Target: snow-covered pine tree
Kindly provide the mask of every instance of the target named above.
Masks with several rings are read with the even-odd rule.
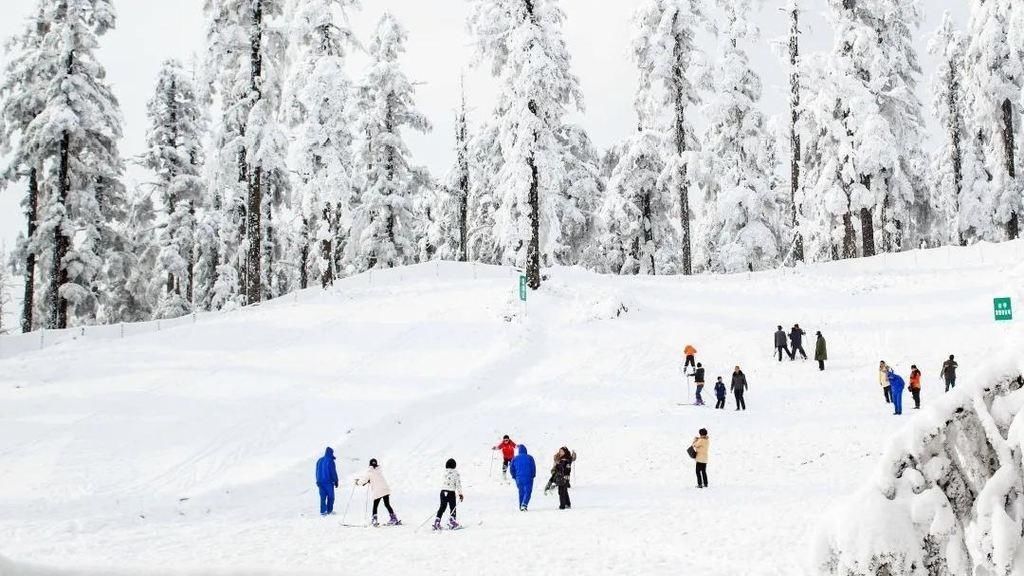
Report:
[[[167,248],[159,243],[165,232],[156,230],[156,212],[151,191],[136,190],[129,199],[127,207],[118,222],[119,232],[115,246],[108,258],[108,282],[103,293],[103,323],[138,322],[160,317],[158,306],[167,304],[166,277],[166,266],[159,262]]]
[[[11,303],[10,288],[10,268],[11,264],[5,246],[0,246],[0,335],[4,335],[9,332],[9,328],[6,322],[6,316]]]
[[[0,81],[0,156],[7,156],[7,164],[0,171],[0,190],[24,179],[26,190],[22,205],[25,210],[27,229],[18,251],[24,257],[23,272],[24,284],[21,317],[21,330],[29,333],[36,325],[35,308],[37,304],[35,296],[38,253],[39,245],[47,240],[37,236],[39,212],[42,190],[42,161],[32,153],[23,137],[29,126],[44,109],[43,84],[47,79],[46,55],[40,48],[46,33],[46,20],[42,17],[43,7],[41,1],[36,10],[37,16],[29,21],[24,32],[8,41],[8,61]]]
[[[598,242],[604,260],[599,269],[618,274],[654,274],[671,272],[679,260],[675,241],[676,231],[672,219],[674,198],[662,181],[665,164],[664,155],[664,142],[660,135],[641,126],[625,144],[607,185],[602,204],[598,212],[599,224]]]
[[[116,18],[111,0],[59,0],[42,4],[38,24],[45,31],[38,48],[41,54],[36,61],[42,107],[22,136],[26,153],[40,165],[45,161],[46,179],[52,183],[37,234],[53,235],[47,298],[48,327],[63,328],[70,324],[88,322],[96,317],[107,251],[114,246],[116,232],[112,225],[124,209],[125,195],[120,179],[123,168],[117,145],[121,135],[121,117],[118,103],[106,82],[106,71],[96,58],[99,37],[114,27]]]
[[[154,174],[153,191],[160,199],[164,219],[155,238],[159,249],[157,278],[164,287],[154,314],[158,318],[173,318],[193,312],[193,304],[196,251],[196,212],[203,199],[204,185],[202,178],[204,117],[200,101],[191,76],[179,61],[171,59],[164,62],[159,72],[154,95],[148,103],[149,129],[147,136],[147,150],[142,157],[142,163]]]
[[[470,188],[470,135],[467,114],[468,114],[463,74],[460,84],[460,106],[456,113],[455,132],[455,143],[456,159],[455,164],[448,176],[446,185],[447,195],[451,200],[450,214],[453,218],[454,230],[456,234],[457,249],[454,256],[457,261],[465,262],[469,260],[469,210]]]
[[[407,33],[392,15],[385,13],[379,22],[370,49],[371,65],[360,91],[361,132],[366,140],[361,147],[360,165],[364,170],[363,187],[353,220],[348,258],[357,271],[379,268],[389,268],[415,262],[417,251],[412,209],[412,200],[417,188],[416,171],[409,163],[409,152],[401,134],[405,128],[426,132],[431,129],[429,121],[414,108],[415,89],[402,70],[400,60],[405,51]]]
[[[333,283],[340,273],[337,267],[337,252],[343,249],[338,240],[348,234],[351,217],[349,210],[353,195],[352,115],[354,104],[354,88],[345,70],[348,49],[356,43],[348,22],[348,12],[357,4],[356,0],[298,0],[292,4],[292,46],[295,52],[286,116],[294,135],[291,158],[296,176],[301,224],[298,251],[301,288],[306,288],[311,278],[325,288]]]
[[[556,0],[471,0],[472,9],[469,24],[480,55],[492,62],[492,74],[500,80],[499,98],[495,116],[496,133],[503,156],[493,191],[493,230],[499,260],[525,269],[528,285],[534,290],[541,286],[541,262],[554,262],[564,241],[559,214],[571,209],[572,200],[563,195],[568,169],[562,140],[563,120],[570,106],[582,110],[582,95],[578,81],[570,69],[570,57],[561,32],[564,15]]]
[[[206,67],[213,75],[209,86],[220,99],[222,116],[214,138],[216,171],[223,180],[212,183],[221,197],[224,226],[220,227],[225,253],[221,255],[218,267],[227,277],[215,281],[218,302],[256,303],[273,294],[273,260],[276,247],[272,209],[284,201],[287,193],[286,140],[277,119],[280,107],[282,75],[286,42],[278,25],[284,12],[285,0],[206,0],[204,7],[208,20],[208,55]],[[237,286],[242,293],[234,295],[232,286]],[[226,266],[236,266],[234,273],[228,272]]]
[[[797,193],[801,185],[801,137],[799,125],[801,89],[800,30],[800,0],[787,0],[786,10],[790,19],[790,26],[788,42],[788,52],[790,71],[790,124],[790,214],[791,240],[786,261],[801,262],[805,261],[803,239],[801,231],[802,211],[797,199]]]
[[[966,245],[984,239],[995,240],[1002,235],[992,235],[994,218],[983,159],[979,157],[975,141],[969,131],[966,114],[968,110],[967,95],[964,74],[965,40],[961,32],[954,27],[951,15],[947,12],[929,44],[929,51],[938,57],[938,66],[933,78],[932,109],[944,130],[943,144],[933,155],[931,174],[932,186],[932,204],[935,210],[931,239],[934,243]]]
[[[554,262],[563,265],[575,265],[580,263],[585,249],[593,238],[594,216],[603,193],[603,183],[600,178],[600,158],[586,131],[578,125],[565,124],[559,132],[559,139],[562,145],[562,161],[565,172],[559,199],[556,205],[556,213],[560,230],[559,241],[554,251]]]
[[[1002,238],[1016,239],[1020,234],[1020,218],[1024,188],[1024,177],[1019,174],[1018,162],[1021,127],[1020,111],[1024,81],[1024,26],[1021,6],[1014,0],[972,0],[968,38],[965,52],[969,101],[969,122],[976,137],[974,145],[980,149],[984,157],[990,183],[991,200],[996,223],[1003,228]]]
[[[757,30],[746,16],[756,12],[755,0],[717,0],[723,17],[719,27],[719,53],[713,76],[711,92],[716,95],[704,107],[708,124],[702,148],[704,170],[708,173],[702,214],[698,228],[700,264],[705,268],[719,273],[770,269],[780,261],[780,236],[775,227],[778,207],[769,179],[776,167],[765,154],[769,138],[763,116],[757,107],[762,93],[761,79],[752,68],[742,43],[757,35]]]
[[[495,265],[501,263],[501,248],[495,234],[495,213],[498,205],[497,192],[500,172],[504,163],[498,125],[492,121],[487,121],[471,137],[468,148],[469,158],[469,174],[468,224],[467,237],[469,260]]]
[[[635,15],[633,51],[640,73],[640,88],[637,99],[638,109],[670,111],[665,126],[660,122],[653,128],[665,134],[672,152],[665,163],[666,177],[678,200],[680,208],[682,274],[693,274],[693,243],[691,227],[692,219],[690,193],[694,169],[691,165],[698,143],[688,115],[692,107],[700,103],[698,88],[690,79],[698,49],[695,42],[695,26],[705,19],[699,0],[645,0]]]
[[[898,250],[908,241],[907,226],[920,217],[926,195],[922,186],[924,161],[921,149],[921,105],[914,92],[920,70],[910,35],[921,19],[916,4],[899,0],[829,0],[836,36],[834,51],[815,60],[808,84],[818,87],[803,109],[804,134],[809,140],[804,150],[806,183],[800,196],[802,209],[814,215],[806,220],[815,228],[815,257],[850,258],[858,256],[855,217],[861,233],[860,253],[865,256],[874,255],[880,238],[884,249]]]

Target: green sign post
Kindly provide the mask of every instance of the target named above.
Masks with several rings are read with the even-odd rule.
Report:
[[[995,321],[1009,321],[1013,319],[1011,298],[1007,297],[995,298],[993,304]]]
[[[519,275],[519,297],[521,301],[525,302],[527,299],[527,276],[523,275]]]

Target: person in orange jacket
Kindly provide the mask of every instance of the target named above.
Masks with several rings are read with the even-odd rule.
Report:
[[[915,405],[914,409],[920,409],[921,374],[920,370],[915,365],[911,365],[911,370],[909,386]]]
[[[691,345],[688,343],[684,349],[685,362],[684,365],[684,373],[687,367],[690,367],[696,369],[696,364],[695,357],[697,350]]]

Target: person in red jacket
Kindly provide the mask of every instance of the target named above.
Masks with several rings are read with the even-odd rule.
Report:
[[[503,479],[506,479],[509,466],[515,455],[517,445],[512,441],[508,435],[504,435],[502,441],[497,445],[492,448],[492,450],[501,450],[503,459],[502,474]]]

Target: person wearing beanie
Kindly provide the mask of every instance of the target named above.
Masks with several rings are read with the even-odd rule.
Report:
[[[442,488],[440,494],[440,506],[437,512],[433,527],[434,530],[440,530],[442,517],[446,510],[450,508],[449,529],[457,529],[461,526],[457,523],[456,496],[460,503],[464,499],[462,488],[460,475],[456,469],[456,460],[449,458],[446,463],[442,483]]]
[[[382,501],[390,516],[387,525],[400,525],[401,522],[396,515],[390,503],[390,496],[391,492],[388,484],[376,459],[372,458],[369,462],[369,468],[361,477],[356,479],[355,484],[363,486],[369,485],[371,490],[373,499],[371,523],[372,526],[378,526],[378,511],[379,505]]]

